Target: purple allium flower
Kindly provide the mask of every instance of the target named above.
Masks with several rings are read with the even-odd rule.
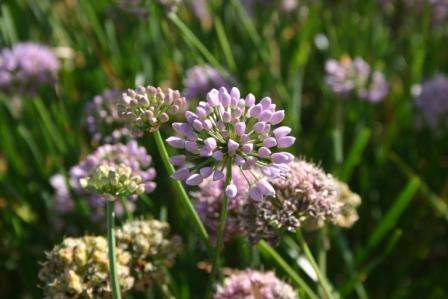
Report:
[[[416,98],[415,103],[416,107],[421,110],[426,121],[433,129],[442,128],[448,126],[448,79],[443,75],[438,75],[433,78],[424,82],[421,87],[420,95]]]
[[[247,270],[235,272],[225,279],[222,285],[219,285],[215,294],[214,295],[214,299],[255,299],[253,298],[262,299],[297,299],[298,295],[290,285],[277,278],[274,272],[262,272],[250,269]]]
[[[188,69],[186,77],[184,81],[185,88],[183,93],[185,97],[189,100],[194,99],[201,97],[205,97],[208,91],[214,88],[219,88],[221,87],[230,88],[230,84],[226,81],[218,70],[208,65],[198,65]]]
[[[107,144],[96,149],[96,151],[88,156],[76,166],[72,167],[70,171],[71,183],[77,191],[87,191],[81,186],[81,181],[91,175],[96,171],[97,167],[103,163],[107,163],[110,165],[118,165],[123,164],[129,167],[132,171],[132,175],[140,176],[145,186],[145,192],[150,193],[155,189],[156,185],[153,181],[156,175],[155,169],[151,165],[152,161],[152,157],[147,153],[145,148],[138,146],[136,141],[133,140],[125,145],[123,144],[117,144],[113,145]]]
[[[192,198],[196,200],[195,206],[201,219],[205,225],[210,234],[211,238],[215,241],[217,234],[219,223],[220,214],[225,193],[224,186],[224,179],[213,181],[212,177],[207,177],[199,186],[199,190],[191,193]],[[246,180],[246,179],[237,167],[234,167],[232,174],[232,180],[237,189],[237,193],[229,203],[228,212],[228,216],[226,221],[226,225],[224,229],[224,240],[228,240],[235,236],[243,235],[243,223],[244,219],[243,210],[248,201],[249,195],[249,185]]]
[[[57,58],[53,52],[46,46],[29,42],[15,44],[12,48],[6,48],[1,50],[0,55],[0,90],[7,93],[12,93],[16,92],[24,94],[33,94],[41,85],[50,85],[55,83],[58,70],[60,66]]]
[[[251,204],[247,207],[246,230],[249,234],[249,239],[252,243],[256,243],[261,239],[265,239],[273,243],[277,241],[280,230],[294,231],[307,221],[315,221],[319,222],[334,221],[339,214],[341,205],[338,201],[338,187],[333,177],[314,165],[303,160],[299,160],[289,164],[289,175],[285,178],[276,178],[269,180],[275,190],[276,196],[268,196],[264,201],[251,201]]]
[[[104,92],[94,97],[86,106],[86,120],[87,129],[91,136],[94,144],[116,143],[125,140],[130,139],[131,133],[126,126],[126,123],[120,115],[118,108],[118,104],[120,103],[122,96],[122,91],[116,90],[105,90]]]
[[[98,220],[104,218],[104,213],[105,201],[103,197],[98,194],[93,193],[90,189],[83,188],[81,181],[92,175],[95,170],[103,163],[108,163],[111,165],[117,165],[124,164],[131,168],[133,175],[140,176],[145,186],[145,192],[150,193],[155,189],[156,185],[153,181],[156,175],[155,169],[151,166],[152,160],[151,156],[147,153],[145,148],[138,146],[137,142],[133,140],[125,144],[119,144],[111,145],[107,144],[100,147],[93,153],[88,156],[77,165],[71,168],[70,173],[70,183],[76,194],[80,195],[86,198],[90,208],[93,220]],[[116,202],[116,209],[117,215],[123,214],[123,208],[119,202]],[[129,203],[128,210],[133,208],[132,202],[126,201]],[[135,200],[135,195],[129,198]]]
[[[184,154],[173,157],[170,161],[178,168],[172,177],[178,180],[183,180],[189,185],[199,185],[204,179],[211,177],[216,181],[224,178],[223,171],[227,165],[238,166],[241,170],[260,169],[260,175],[250,172],[257,182],[250,187],[249,195],[256,200],[260,200],[267,195],[273,196],[276,192],[263,176],[281,176],[286,164],[294,160],[293,154],[285,152],[272,152],[277,148],[282,149],[293,145],[296,139],[288,134],[292,131],[289,127],[274,127],[281,123],[285,115],[283,110],[276,110],[276,106],[269,97],[265,97],[257,104],[254,96],[250,93],[244,100],[240,96],[240,91],[234,87],[229,91],[222,86],[219,91],[213,88],[207,95],[207,101],[200,101],[195,111],[185,111],[186,123],[173,123],[173,127],[178,135],[170,137],[165,141],[173,147],[184,150]]]
[[[185,109],[187,105],[185,98],[181,96],[179,91],[170,89],[165,90],[151,86],[141,86],[134,90],[129,89],[126,93],[123,94],[122,100],[119,106],[122,117],[124,118],[134,134],[141,135],[146,132],[156,132],[162,124],[167,123],[170,118],[171,117]]]
[[[50,179],[50,184],[55,191],[54,198],[54,206],[53,204],[54,210],[58,213],[65,213],[70,212],[74,210],[74,203],[71,197],[68,185],[65,178],[63,174],[54,174]]]
[[[388,86],[383,74],[377,71],[371,71],[370,67],[363,59],[358,57],[353,60],[349,56],[344,56],[338,61],[334,59],[327,60],[325,67],[327,75],[325,80],[327,84],[334,93],[341,95],[345,97],[354,92],[362,99],[371,102],[377,102],[382,100],[387,94],[388,90]]]

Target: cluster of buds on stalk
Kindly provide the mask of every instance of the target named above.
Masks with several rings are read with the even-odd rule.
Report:
[[[170,89],[163,90],[159,87],[147,86],[148,87],[141,86],[134,90],[130,89],[125,93],[123,94],[122,101],[119,105],[121,114],[131,126],[133,133],[137,135],[141,135],[146,132],[154,132],[158,130],[161,124],[168,122],[171,117],[184,109],[187,104],[186,99],[182,97],[179,91]]]
[[[118,164],[118,165],[103,163],[105,164],[100,164],[91,176],[81,179],[80,182],[83,188],[92,188],[96,193],[111,196],[111,198],[117,197],[124,198],[133,195],[139,195],[145,193],[145,186],[142,182],[141,176],[133,174],[132,169],[124,164]]]

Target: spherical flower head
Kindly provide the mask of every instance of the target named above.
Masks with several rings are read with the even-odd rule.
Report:
[[[109,164],[106,162],[97,167],[91,176],[89,176],[80,180],[81,186],[84,188],[89,188],[93,189],[95,193],[105,195],[107,199],[113,200],[116,198],[123,198],[135,195],[139,195],[143,194],[145,190],[145,186],[142,182],[142,178],[138,175],[133,175],[132,169],[124,164]]]
[[[326,62],[325,69],[327,74],[325,79],[326,83],[333,92],[347,98],[349,94],[354,93],[362,99],[371,102],[380,102],[387,94],[388,90],[388,86],[383,74],[377,71],[372,71],[370,67],[363,59],[358,57],[353,60],[348,56],[344,54],[339,61],[331,59]]]
[[[443,75],[438,75],[433,78],[424,82],[421,87],[420,93],[416,99],[415,102],[416,107],[421,111],[426,121],[432,129],[438,129],[447,128],[448,124],[448,79]]]
[[[229,91],[222,86],[219,91],[213,88],[207,95],[207,101],[200,101],[195,111],[186,111],[185,116],[187,121],[183,123],[172,123],[177,135],[170,137],[166,140],[172,147],[183,150],[185,154],[172,157],[171,161],[177,168],[172,178],[185,181],[187,185],[197,186],[210,176],[214,181],[224,179],[223,171],[228,165],[237,166],[242,170],[261,169],[259,177],[250,172],[257,182],[250,187],[249,193],[252,198],[260,200],[267,195],[273,196],[275,193],[272,187],[264,177],[269,176],[281,175],[285,165],[293,160],[293,156],[286,152],[273,152],[277,149],[284,149],[294,144],[295,138],[289,135],[291,129],[287,126],[273,128],[280,124],[285,115],[284,110],[276,110],[276,106],[269,97],[265,97],[257,105],[254,97],[251,93],[244,99],[240,97],[240,91],[234,87]],[[226,193],[231,198],[239,192],[234,184],[230,185]]]
[[[251,243],[256,243],[261,239],[265,239],[272,243],[276,243],[280,234],[283,230],[294,231],[301,226],[310,222],[315,223],[315,222],[322,223],[335,220],[339,216],[341,204],[338,201],[338,188],[335,181],[331,175],[327,174],[319,168],[312,164],[302,160],[297,160],[289,165],[290,171],[286,178],[281,178],[271,179],[270,181],[275,190],[276,195],[267,197],[264,201],[252,201],[247,212],[249,215],[246,222],[246,231],[248,232]]]
[[[333,222],[338,226],[346,228],[350,228],[359,218],[357,211],[357,209],[361,204],[361,197],[357,194],[351,191],[349,187],[346,183],[336,180],[338,187],[338,200],[341,206],[340,211],[337,215]]]
[[[298,295],[290,285],[278,279],[273,272],[262,272],[250,269],[242,271],[239,271],[232,274],[224,280],[223,284],[218,286],[216,293],[214,295],[214,299],[251,299],[255,298],[260,299],[297,299]]]
[[[126,173],[126,171],[122,165],[131,170],[130,177],[141,177],[141,183],[136,184],[139,186],[136,191],[141,191],[141,184],[144,184],[144,192],[149,193],[153,191],[156,185],[153,181],[156,175],[155,170],[151,165],[152,161],[151,156],[147,153],[145,148],[138,146],[137,142],[133,140],[126,144],[115,144],[113,145],[107,144],[100,147],[93,153],[87,157],[77,165],[70,170],[71,183],[78,193],[93,194],[90,190],[81,184],[81,181],[85,181],[88,177],[92,177],[97,171],[101,172],[100,165],[104,165],[103,170],[112,169],[118,174],[117,170],[120,169]],[[94,194],[99,194],[94,192]]]
[[[199,186],[199,190],[197,191],[191,192],[191,197],[196,200],[195,207],[201,219],[209,232],[210,236],[213,241],[216,241],[219,223],[220,213],[226,192],[224,179],[214,181],[211,177],[207,177]],[[224,240],[228,240],[233,237],[243,235],[243,214],[244,206],[247,204],[249,196],[249,185],[242,173],[235,165],[232,172],[232,181],[238,191],[236,195],[229,201],[228,214],[224,230]]]
[[[18,43],[9,48],[2,49],[0,53],[0,90],[7,93],[34,94],[40,86],[55,84],[57,73],[60,67],[58,59],[52,51],[46,46],[29,42],[23,43]]]
[[[120,108],[122,117],[124,117],[127,123],[135,134],[141,135],[147,132],[151,133],[157,131],[161,125],[168,122],[171,117],[185,109],[187,105],[185,98],[181,96],[179,91],[170,89],[164,90],[158,87],[149,86],[145,87],[142,86],[134,90],[129,89],[126,93],[123,94],[122,100],[119,106]]]
[[[105,90],[104,92],[94,97],[86,106],[86,116],[85,120],[89,134],[91,135],[93,143],[96,144],[115,143],[129,139],[130,139],[131,133],[126,126],[126,122],[121,116],[117,105],[121,102],[122,95],[122,91],[116,90]]]
[[[209,91],[214,88],[219,88],[223,86],[229,88],[230,86],[228,82],[224,79],[219,70],[216,69],[208,65],[198,65],[188,69],[186,77],[184,81],[185,88],[183,93],[188,100],[195,99],[199,97],[204,97],[207,93]]]
[[[39,272],[39,278],[46,298],[111,298],[111,287],[109,283],[109,267],[107,243],[106,239],[102,237],[86,236],[81,238],[65,238],[62,243],[54,247],[46,256],[46,260],[43,264]],[[122,292],[126,292],[133,287],[134,281],[130,274],[129,264],[131,260],[130,254],[118,248],[116,249],[118,280]]]
[[[116,232],[117,244],[122,250],[130,253],[131,257],[130,265],[131,269],[131,273],[135,280],[134,288],[143,291],[153,284],[160,285],[166,283],[165,270],[173,265],[175,257],[181,251],[181,242],[179,237],[169,238],[169,224],[165,222],[154,220],[135,220],[127,222],[120,228]]]

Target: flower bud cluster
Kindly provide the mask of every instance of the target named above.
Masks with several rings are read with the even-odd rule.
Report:
[[[159,87],[147,86],[148,87],[141,86],[134,90],[130,89],[123,94],[122,100],[119,106],[122,117],[124,117],[134,134],[140,135],[146,132],[156,132],[162,124],[168,122],[171,117],[176,114],[185,109],[187,105],[186,99],[182,97],[179,91],[170,89],[163,90]]]
[[[47,253],[46,260],[43,264],[39,273],[39,278],[42,282],[45,298],[63,299],[76,298],[111,298],[111,287],[109,283],[109,267],[107,243],[106,239],[102,237],[86,236],[81,238],[65,238],[61,244],[54,247],[53,250]],[[129,253],[117,248],[117,262],[118,280],[122,291],[125,292],[132,288],[135,279],[130,275],[130,266],[131,257]]]
[[[156,220],[134,220],[126,223],[116,231],[117,244],[122,250],[130,253],[131,257],[131,272],[135,280],[134,288],[138,290],[143,290],[152,285],[161,285],[167,282],[164,272],[167,267],[171,267],[177,254],[181,251],[181,242],[180,238],[176,236],[170,239],[168,237],[170,224]]]
[[[110,195],[106,197],[112,200],[117,197],[122,198],[130,196],[143,194],[145,190],[145,186],[142,182],[142,178],[138,175],[133,175],[132,169],[124,164],[118,164],[118,165],[103,163],[105,164],[100,164],[91,176],[81,179],[80,183],[83,188],[92,188],[97,194]]]

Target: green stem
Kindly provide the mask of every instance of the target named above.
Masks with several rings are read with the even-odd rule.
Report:
[[[316,261],[312,254],[310,249],[302,234],[300,230],[297,230],[297,238],[300,246],[304,252],[307,258],[317,275],[322,287],[324,293],[326,298],[331,299],[333,298],[332,289],[326,277],[322,274]]]
[[[292,268],[280,255],[276,250],[263,240],[259,242],[258,247],[261,252],[273,258],[280,268],[282,268],[284,272],[288,275],[291,280],[307,294],[310,299],[318,299],[319,297],[297,273]]]
[[[219,270],[220,266],[220,253],[222,249],[223,245],[223,239],[226,221],[227,219],[229,199],[227,195],[225,195],[222,207],[221,206],[220,219],[218,229],[216,248],[212,269],[211,283],[211,287],[213,287],[215,281],[218,280],[219,282],[220,272]],[[227,186],[231,183],[232,177],[232,160],[228,159],[226,167],[226,177],[225,181],[224,190],[226,190]]]
[[[194,225],[198,231],[201,238],[207,247],[210,253],[211,246],[208,234],[193,205],[190,200],[188,195],[180,181],[174,179],[174,186],[180,196],[180,200],[186,209],[188,215],[193,222]],[[156,131],[153,135],[160,155],[162,159],[164,165],[170,177],[175,171],[173,166],[170,162],[168,153],[161,135],[160,131]]]
[[[114,200],[108,200],[106,205],[107,209],[106,213],[107,215],[107,238],[108,246],[109,268],[109,277],[112,290],[112,299],[121,299],[120,287],[118,282],[116,262],[116,258],[115,247],[116,249],[115,240],[115,225],[114,223],[115,219],[114,204],[115,204]]]

